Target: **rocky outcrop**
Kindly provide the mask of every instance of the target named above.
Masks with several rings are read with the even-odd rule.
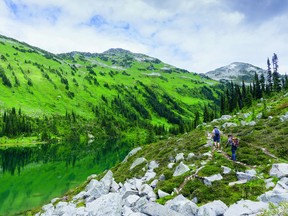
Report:
[[[135,154],[143,148],[140,147],[138,147],[134,149],[129,152],[122,162],[122,163],[126,163],[129,157],[133,156]]]
[[[181,161],[180,163],[176,168],[173,174],[173,176],[179,176],[189,171],[190,170],[188,166],[186,165]]]
[[[270,172],[270,176],[275,176],[279,178],[286,177],[288,177],[288,164],[283,163],[279,163],[277,164],[273,164],[271,169]]]
[[[210,186],[212,185],[212,182],[222,180],[223,178],[220,174],[216,174],[208,177],[204,177],[204,184]]]
[[[228,208],[226,204],[219,200],[218,200],[211,202],[204,205],[200,207],[198,212],[197,216],[216,216],[223,215],[226,211]]]
[[[198,206],[194,203],[186,198],[182,195],[179,195],[174,198],[174,199],[167,201],[168,202],[164,205],[167,207],[179,213],[183,216],[192,216],[197,214],[198,210]]]
[[[131,170],[137,166],[147,161],[145,158],[141,157],[142,158],[137,158],[132,164],[130,168],[130,170]]]
[[[224,216],[228,216],[245,215],[257,215],[257,214],[262,212],[270,206],[266,203],[262,202],[255,202],[248,200],[242,200],[240,201],[239,201],[235,204],[231,205],[224,214]]]

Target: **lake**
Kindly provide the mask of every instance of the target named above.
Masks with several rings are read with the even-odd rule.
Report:
[[[14,215],[24,211],[30,209],[49,203],[51,199],[62,196],[70,189],[74,188],[85,181],[90,174],[98,174],[111,167],[123,159],[129,150],[126,145],[120,145],[125,148],[119,148],[116,141],[109,141],[109,145],[105,142],[96,142],[89,145],[83,145],[78,148],[75,148],[69,144],[46,144],[33,147],[17,147],[0,149],[0,164],[1,168],[0,173],[0,216]]]

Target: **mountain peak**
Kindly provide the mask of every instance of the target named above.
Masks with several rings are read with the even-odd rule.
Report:
[[[242,80],[249,83],[253,81],[255,73],[255,72],[259,75],[263,73],[264,75],[268,72],[267,71],[261,68],[248,63],[240,62],[234,62],[230,64],[205,73],[207,76],[215,80],[226,80],[231,81],[242,82]]]

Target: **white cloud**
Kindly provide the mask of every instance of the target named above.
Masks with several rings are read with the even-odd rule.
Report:
[[[287,43],[288,39],[287,24],[288,18],[284,13],[278,16],[274,15],[264,21],[251,24],[247,22],[248,10],[237,10],[237,6],[230,7],[226,0],[200,0],[196,1],[182,0],[168,0],[164,2],[156,0],[100,0],[96,1],[92,0],[79,1],[75,0],[6,0],[0,2],[0,33],[31,44],[55,53],[74,51],[102,52],[110,48],[120,47],[135,52],[141,52],[158,58],[170,64],[196,72],[205,72],[235,61],[242,61],[266,68],[266,58],[271,56],[274,52],[278,54],[281,73],[288,72],[288,67],[283,63],[288,62],[288,50]],[[19,5],[18,11],[10,12],[4,2],[10,2]],[[94,23],[90,20],[94,17]]]

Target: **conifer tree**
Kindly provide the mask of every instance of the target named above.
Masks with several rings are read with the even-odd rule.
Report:
[[[258,75],[255,71],[254,79],[255,83],[255,88],[254,92],[255,90],[255,95],[254,95],[256,99],[260,99],[262,97],[262,93],[259,79]]]
[[[278,58],[276,54],[274,53],[272,58],[273,68],[273,75],[272,73],[273,81],[273,87],[275,91],[279,92],[281,89],[281,85],[280,74],[278,72]]]
[[[267,94],[271,94],[270,93],[272,90],[272,77],[271,66],[269,58],[267,60],[267,79],[266,90]]]

